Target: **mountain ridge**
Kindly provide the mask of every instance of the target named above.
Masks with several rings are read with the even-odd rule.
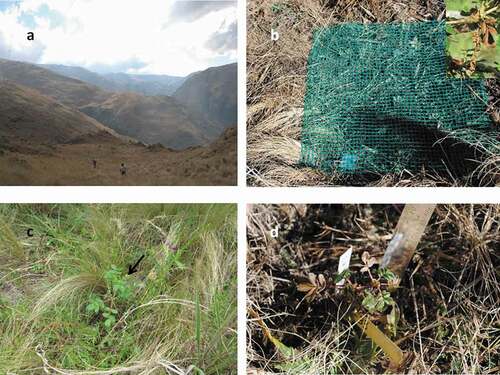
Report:
[[[209,121],[218,125],[220,131],[237,123],[237,63],[222,65],[223,66],[212,67],[200,72],[196,72],[188,76],[183,84],[176,91],[173,95],[178,101],[197,113],[202,115]]]
[[[171,96],[175,91],[184,81],[185,77],[165,75],[143,74],[111,73],[101,74],[82,67],[59,64],[37,64],[41,67],[61,75],[79,80],[89,84],[95,85],[106,91],[119,92],[125,92],[130,91],[149,96],[164,95]]]
[[[4,139],[15,138],[24,142],[34,142],[48,144],[58,144],[71,142],[80,137],[93,134],[107,133],[119,139],[118,134],[97,121],[81,112],[62,104],[47,96],[41,95],[38,91],[20,85],[8,80],[0,80],[0,134]],[[31,109],[26,112],[26,108]]]
[[[206,144],[219,136],[218,128],[201,116],[190,113],[190,110],[173,98],[165,96],[146,96],[138,94],[134,96],[135,100],[130,102],[130,93],[117,93],[104,90],[98,87],[70,77],[63,76],[33,64],[0,59],[0,78],[6,78],[19,84],[36,90],[43,94],[51,97],[61,103],[82,111],[109,127],[127,136],[135,136],[138,140],[146,143],[159,142],[168,147],[179,149],[199,144]],[[132,104],[126,109],[127,102]]]

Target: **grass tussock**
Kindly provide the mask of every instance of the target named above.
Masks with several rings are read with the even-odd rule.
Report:
[[[1,237],[0,242],[0,277],[0,373],[33,374],[51,373],[58,374],[230,374],[236,372],[236,209],[233,205],[186,205],[0,205]],[[137,272],[128,276],[128,270],[143,254]],[[34,237],[27,237],[27,228],[32,228]]]
[[[341,22],[410,22],[444,18],[444,2],[440,0],[426,1],[402,1],[386,0],[375,2],[371,0],[356,1],[302,0],[262,0],[248,2],[247,21],[247,99],[248,103],[247,122],[247,181],[252,186],[324,186],[347,185],[390,186],[462,186],[466,185],[485,186],[498,185],[500,180],[498,155],[494,155],[489,152],[478,152],[476,167],[465,175],[458,175],[423,169],[417,172],[405,171],[399,174],[377,174],[352,176],[328,175],[317,170],[303,167],[298,164],[300,152],[300,138],[307,69],[307,60],[312,41],[312,30]],[[487,83],[490,99],[487,110],[496,124],[500,124],[499,110],[500,102],[498,78],[492,78]],[[271,28],[281,33],[278,43],[271,40]]]
[[[369,312],[371,296],[380,296],[377,291],[384,289],[384,279],[377,276],[382,272],[379,262],[391,238],[403,205],[254,205],[249,209],[248,224],[247,283],[248,303],[247,348],[250,373],[331,374],[415,373],[488,374],[499,373],[498,360],[500,353],[499,327],[500,311],[500,225],[500,205],[438,205],[398,288],[384,297],[385,305]],[[405,360],[399,368],[392,367],[384,353],[366,337],[356,323],[355,311],[361,311],[404,351]],[[336,286],[339,257],[350,247],[353,253],[345,288]],[[269,232],[279,224],[279,237],[273,238]],[[263,324],[274,338],[266,334]],[[367,258],[371,263],[366,271]]]

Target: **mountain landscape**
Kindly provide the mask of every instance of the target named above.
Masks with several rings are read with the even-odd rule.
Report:
[[[236,64],[213,68],[184,78],[158,75],[98,74],[82,68],[59,65],[38,65],[4,59],[0,59],[0,184],[9,185],[236,185]],[[123,177],[119,170],[123,162],[128,172]],[[202,99],[205,95],[211,96],[208,100]],[[191,91],[193,98],[187,99]]]
[[[175,149],[182,149],[192,146],[208,144],[220,134],[214,125],[205,123],[202,118],[190,113],[189,109],[177,102],[174,98],[166,96],[145,96],[134,93],[114,93],[101,102],[92,102],[87,105],[81,106],[80,110],[121,134],[129,136],[148,144],[159,143],[167,147]]]
[[[221,67],[211,68],[201,72],[194,73],[187,77],[184,83],[174,92],[174,97],[181,103],[200,114],[205,114],[207,120],[216,124],[223,128],[231,126],[237,122],[237,96],[232,88],[237,80],[237,64],[230,64]]]
[[[119,92],[123,92],[130,91],[145,95],[171,95],[185,82],[185,77],[181,77],[164,75],[133,75],[122,73],[109,73],[102,75],[95,73],[83,68],[70,66],[51,64],[40,64],[39,66],[50,70],[55,73],[72,78],[77,79],[90,84],[95,85],[105,90]]]
[[[164,75],[133,75],[122,73],[109,73],[104,76],[116,85],[117,89],[116,91],[131,91],[146,95],[171,95],[185,82],[185,77],[181,77]]]

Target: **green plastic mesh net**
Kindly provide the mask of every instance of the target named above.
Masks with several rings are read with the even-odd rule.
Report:
[[[346,174],[368,172],[385,173],[420,169],[423,165],[437,170],[448,168],[451,163],[463,161],[471,150],[496,148],[497,144],[492,122],[486,112],[487,95],[483,82],[473,79],[460,79],[449,77],[446,72],[445,39],[445,23],[429,22],[390,24],[359,24],[347,23],[316,30],[308,62],[307,86],[304,105],[301,160],[303,164],[329,172],[335,171]]]

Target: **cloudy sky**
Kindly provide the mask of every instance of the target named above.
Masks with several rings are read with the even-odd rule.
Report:
[[[236,19],[236,0],[42,0],[26,0],[20,1],[0,0],[0,57],[36,63],[51,63],[81,66],[101,73],[112,72],[121,72],[141,74],[155,74],[184,75],[213,66],[220,65],[236,61],[237,30]],[[35,42],[29,42],[26,37],[29,31],[35,31]]]

